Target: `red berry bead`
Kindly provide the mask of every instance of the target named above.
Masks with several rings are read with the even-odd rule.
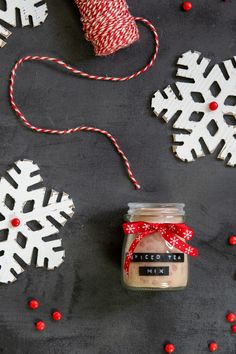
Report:
[[[42,321],[38,321],[37,323],[36,321],[35,328],[39,331],[43,331],[45,328],[45,323]]]
[[[209,344],[209,351],[212,352],[216,351],[218,348],[218,347],[217,343],[213,342]]]
[[[233,333],[236,333],[236,324],[235,324],[231,326],[231,329]]]
[[[192,3],[188,1],[186,1],[182,3],[182,9],[185,11],[190,11],[192,8]]]
[[[230,236],[229,241],[228,241],[230,245],[236,245],[236,236]]]
[[[29,308],[32,309],[37,309],[39,306],[39,302],[35,299],[33,299],[29,301],[28,304]]]
[[[165,349],[166,353],[173,353],[175,350],[175,348],[173,344],[168,343],[167,345],[166,343]]]
[[[62,314],[58,311],[54,311],[52,314],[52,318],[54,321],[58,321],[61,320],[62,316]]]
[[[232,323],[233,322],[236,320],[236,315],[234,313],[230,313],[228,314],[227,314],[226,318],[228,322]]]
[[[218,103],[214,101],[209,104],[209,108],[212,112],[213,111],[217,110],[218,106]]]
[[[14,227],[18,227],[20,224],[20,219],[16,218],[13,218],[11,221],[11,225]]]

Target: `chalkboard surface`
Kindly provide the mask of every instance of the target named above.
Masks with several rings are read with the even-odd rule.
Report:
[[[1,175],[16,160],[26,158],[38,163],[46,185],[70,194],[76,205],[76,214],[61,231],[66,252],[65,262],[59,269],[52,272],[32,267],[22,274],[14,284],[0,287],[0,354],[151,354],[162,353],[164,342],[169,341],[175,344],[177,354],[207,354],[209,341],[216,340],[220,348],[219,353],[235,354],[236,337],[230,333],[230,325],[224,320],[227,310],[236,311],[235,293],[236,249],[227,245],[227,237],[236,232],[236,170],[225,166],[213,154],[186,165],[171,154],[171,126],[163,123],[155,117],[150,107],[152,95],[156,91],[175,81],[176,61],[180,54],[190,49],[199,51],[216,63],[236,55],[235,1],[205,0],[193,0],[193,10],[187,13],[180,10],[180,0],[129,0],[131,14],[150,19],[157,28],[160,36],[160,52],[154,67],[144,75],[127,83],[94,82],[76,77],[48,64],[26,63],[17,75],[16,101],[32,123],[53,128],[67,128],[86,124],[108,130],[118,138],[121,146],[129,158],[136,176],[143,188],[136,192],[128,179],[120,158],[106,138],[93,133],[81,133],[63,137],[36,134],[25,128],[15,116],[8,102],[9,73],[16,60],[28,54],[56,56],[94,74],[125,75],[139,68],[147,62],[153,50],[152,36],[145,27],[139,25],[141,38],[138,43],[107,58],[94,58],[92,46],[85,41],[78,12],[72,0],[47,0],[50,15],[44,24],[36,29],[14,29],[6,47],[0,51],[0,99],[1,105],[0,138],[0,171]],[[120,287],[120,259],[123,236],[121,225],[123,216],[130,201],[137,202],[182,202],[186,204],[187,224],[195,229],[196,237],[192,243],[200,249],[199,259],[191,260],[189,287],[183,292],[132,292]],[[29,297],[36,297],[42,304],[37,311],[29,311],[26,305]],[[57,323],[50,320],[50,311],[55,308],[62,311],[64,319]],[[39,318],[45,320],[47,326],[44,332],[35,332],[34,321]]]

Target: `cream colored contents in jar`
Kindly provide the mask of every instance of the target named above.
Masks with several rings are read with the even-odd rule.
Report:
[[[123,283],[129,288],[136,288],[140,290],[151,289],[158,290],[176,290],[186,287],[188,279],[188,256],[184,254],[166,242],[159,232],[156,232],[145,237],[140,241],[135,250],[133,256],[133,261],[131,261],[128,276],[123,269]],[[146,215],[148,209],[145,209],[144,215],[140,214],[130,216],[129,220],[130,222],[141,221],[153,223],[182,223],[183,219],[182,216],[172,216],[169,221],[165,216]],[[136,235],[128,235],[124,246],[123,255],[123,261]],[[169,258],[172,261],[168,261]]]

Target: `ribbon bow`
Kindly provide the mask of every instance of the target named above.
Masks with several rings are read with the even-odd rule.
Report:
[[[194,234],[194,231],[184,224],[158,223],[136,222],[129,222],[123,224],[123,228],[125,235],[130,235],[135,234],[136,236],[129,249],[125,259],[124,268],[125,271],[128,275],[132,256],[136,247],[143,238],[157,232],[159,232],[164,239],[172,246],[184,253],[193,257],[198,256],[198,249],[194,248],[186,243],[180,239],[180,237],[186,240],[186,241],[191,240]]]

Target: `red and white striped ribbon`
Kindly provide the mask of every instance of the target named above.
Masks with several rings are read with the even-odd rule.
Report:
[[[134,176],[131,169],[130,164],[127,158],[114,137],[109,132],[95,127],[83,126],[62,130],[55,129],[43,128],[32,125],[21,111],[17,105],[15,101],[14,94],[14,89],[17,69],[24,63],[28,61],[36,61],[51,62],[56,64],[77,75],[93,80],[107,81],[118,82],[127,81],[132,79],[140,75],[145,72],[152,67],[156,59],[158,51],[159,45],[158,35],[156,30],[154,26],[147,20],[138,16],[134,20],[142,22],[149,27],[152,32],[154,36],[155,44],[155,48],[154,53],[149,63],[144,67],[138,71],[130,75],[123,77],[115,77],[92,75],[85,72],[72,67],[63,61],[59,59],[45,56],[26,56],[20,59],[14,66],[11,73],[9,90],[10,100],[11,105],[13,109],[24,124],[30,129],[34,131],[39,133],[43,133],[61,135],[69,134],[82,131],[90,131],[99,133],[105,135],[112,143],[122,158],[126,167],[126,169],[130,179],[134,185],[136,189],[140,189],[140,186]]]
[[[182,240],[183,239],[187,241],[191,240],[195,232],[185,224],[159,223],[151,223],[139,221],[140,222],[129,222],[123,224],[123,228],[125,235],[135,235],[134,239],[130,246],[124,262],[124,269],[127,275],[129,273],[129,269],[133,254],[137,246],[141,241],[144,238],[152,234],[159,232],[162,237],[171,245],[183,253],[193,257],[198,257],[198,249],[191,246]]]

